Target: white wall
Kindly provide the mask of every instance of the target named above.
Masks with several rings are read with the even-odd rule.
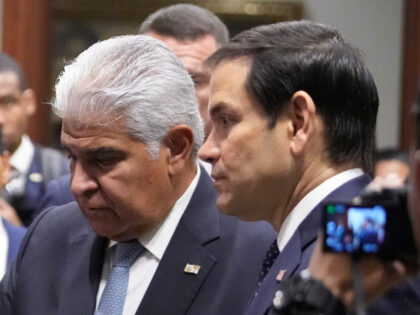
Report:
[[[367,64],[377,84],[380,100],[377,127],[377,143],[378,147],[399,145],[399,114],[402,56],[403,22],[403,0],[302,0],[304,7],[304,18],[331,25],[337,28],[345,38],[357,46],[363,52]]]

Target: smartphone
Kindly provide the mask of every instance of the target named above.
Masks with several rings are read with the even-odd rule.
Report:
[[[354,255],[376,255],[385,260],[399,260],[407,262],[416,262],[418,257],[416,245],[413,235],[413,230],[405,200],[405,205],[400,204],[353,204],[338,202],[331,202],[324,204],[323,223],[324,244],[323,245],[325,251],[347,253]]]

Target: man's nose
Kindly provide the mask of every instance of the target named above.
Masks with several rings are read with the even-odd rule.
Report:
[[[217,143],[214,138],[214,134],[213,129],[202,146],[199,151],[199,155],[200,159],[213,165],[220,157],[220,149]]]
[[[5,111],[7,111],[0,106],[0,126],[3,127],[5,120],[5,115],[6,117]]]
[[[76,199],[81,196],[91,193],[97,190],[98,184],[94,176],[90,174],[85,166],[78,162],[74,162],[71,168],[72,173],[71,184],[71,190],[74,195]]]

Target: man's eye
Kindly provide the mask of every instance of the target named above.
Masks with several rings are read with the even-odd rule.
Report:
[[[104,158],[96,158],[95,161],[98,164],[102,166],[109,166],[114,164],[117,163],[117,159],[112,157],[108,157]]]
[[[4,98],[0,100],[0,108],[5,109],[10,109],[16,102],[17,101],[13,98],[7,97],[9,98]]]
[[[208,78],[204,76],[196,76],[192,75],[191,77],[193,81],[194,85],[200,85],[204,84],[208,82]]]
[[[225,116],[221,116],[220,118],[221,124],[225,127],[227,127],[233,124],[234,122],[231,117]]]
[[[194,85],[200,85],[202,83],[200,79],[193,77],[192,78],[192,82],[193,80]]]

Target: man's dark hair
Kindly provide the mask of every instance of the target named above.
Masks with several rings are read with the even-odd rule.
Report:
[[[380,149],[376,150],[375,155],[375,164],[376,164],[381,161],[384,161],[397,160],[405,164],[409,165],[409,161],[408,154],[395,148],[382,148],[384,149]]]
[[[226,25],[213,13],[203,8],[190,4],[176,4],[161,9],[148,16],[145,21],[140,25],[139,34],[144,34],[152,31],[161,35],[170,36],[180,41],[188,39],[194,40],[205,35],[210,35],[214,37],[218,45],[220,46],[226,43],[229,38],[229,34]]]
[[[268,118],[270,128],[274,127],[277,119],[281,114],[287,102],[295,92],[302,90],[307,92],[315,102],[317,112],[323,120],[327,154],[331,162],[337,165],[345,163],[361,167],[368,171],[372,169],[372,156],[374,152],[376,116],[378,108],[378,96],[376,86],[370,73],[366,67],[358,50],[342,38],[338,31],[324,25],[308,21],[292,21],[256,27],[238,34],[226,45],[214,53],[207,61],[207,65],[214,69],[221,61],[245,57],[250,59],[251,64],[247,80],[247,90],[262,106]]]
[[[19,64],[13,58],[8,55],[4,53],[0,53],[0,73],[7,72],[12,72],[16,74],[17,75],[19,87],[22,92],[28,88],[26,77],[25,74]]]

